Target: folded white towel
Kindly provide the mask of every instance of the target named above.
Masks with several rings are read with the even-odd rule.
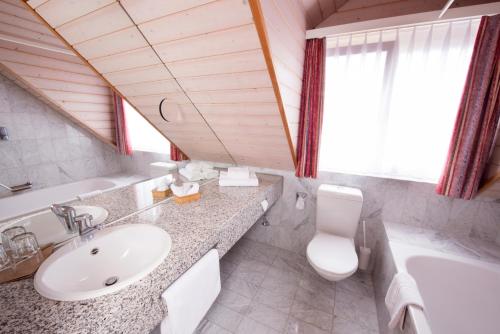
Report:
[[[219,176],[219,172],[217,170],[211,169],[204,169],[203,171],[202,169],[201,175],[203,179],[210,179],[215,178]]]
[[[231,178],[229,177],[227,172],[221,171],[220,173],[219,182],[219,186],[258,186],[259,182],[257,177],[255,173],[253,172],[250,173],[250,177],[247,179],[237,179]]]
[[[250,177],[250,173],[248,167],[229,167],[227,173],[228,178],[235,179],[247,179]]]
[[[199,184],[195,182],[187,182],[185,183],[184,183],[180,186],[176,186],[175,184],[171,184],[170,187],[174,195],[180,197],[192,195],[199,192]]]
[[[213,169],[213,164],[207,162],[201,161],[197,162],[191,162],[187,164],[186,164],[185,168],[188,170],[199,171],[206,169]]]
[[[400,272],[395,275],[389,286],[385,299],[385,303],[390,315],[389,328],[393,329],[398,327],[402,330],[407,307],[411,305],[419,308],[424,309],[424,304],[416,283],[412,276],[405,272]]]
[[[194,171],[200,171],[202,168],[200,164],[200,163],[191,162],[185,165],[187,166],[183,167],[187,170]]]
[[[200,171],[198,170],[191,170],[184,168],[183,168],[179,170],[179,173],[187,179],[187,180],[192,181],[197,181],[202,179],[202,176]]]
[[[77,198],[80,200],[84,200],[89,198],[95,196],[102,194],[104,192],[101,190],[97,190],[89,192],[83,194],[77,195]]]
[[[203,161],[199,162],[198,163],[200,167],[200,169],[204,170],[205,169],[213,169],[214,165],[211,163]]]

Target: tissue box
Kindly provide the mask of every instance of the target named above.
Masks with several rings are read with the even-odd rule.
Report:
[[[194,194],[180,197],[178,196],[174,196],[174,201],[178,204],[184,204],[196,201],[200,199],[201,197],[201,192],[200,194],[199,192]]]
[[[154,199],[162,199],[166,198],[172,194],[171,190],[168,188],[165,190],[160,191],[156,188],[152,190],[152,194]]]

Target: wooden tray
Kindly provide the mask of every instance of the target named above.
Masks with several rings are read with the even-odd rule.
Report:
[[[179,197],[178,196],[174,196],[175,203],[180,204],[184,204],[196,201],[200,199],[201,197],[201,193],[196,193],[191,195]]]
[[[51,255],[54,249],[52,244],[43,249],[36,255],[32,257],[22,261],[16,264],[15,269],[9,268],[0,271],[0,283],[6,283],[28,278],[34,275],[34,274],[42,263]]]
[[[156,199],[164,199],[170,196],[172,193],[170,189],[167,189],[163,191],[159,191],[155,189],[153,189],[152,192],[153,198]]]

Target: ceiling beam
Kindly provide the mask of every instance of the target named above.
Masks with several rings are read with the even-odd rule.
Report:
[[[437,21],[440,10],[436,11],[430,11],[421,13],[398,16],[384,18],[357,22],[339,25],[336,25],[308,30],[306,33],[306,39],[319,38],[340,34],[369,31],[372,30],[385,29],[407,25],[411,25]],[[467,17],[473,17],[496,14],[500,12],[500,2],[494,2],[485,4],[470,6],[453,8],[449,9],[441,20],[442,21],[457,19]]]

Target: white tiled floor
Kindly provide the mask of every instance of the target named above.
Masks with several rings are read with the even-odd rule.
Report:
[[[369,276],[357,274],[336,284],[325,280],[317,275],[302,256],[264,244],[258,243],[242,238],[221,261],[222,290],[218,298],[197,330],[197,334],[216,333],[247,333],[251,334],[282,333],[296,333],[319,334],[327,333],[342,334],[378,334],[378,329],[372,282]]]

